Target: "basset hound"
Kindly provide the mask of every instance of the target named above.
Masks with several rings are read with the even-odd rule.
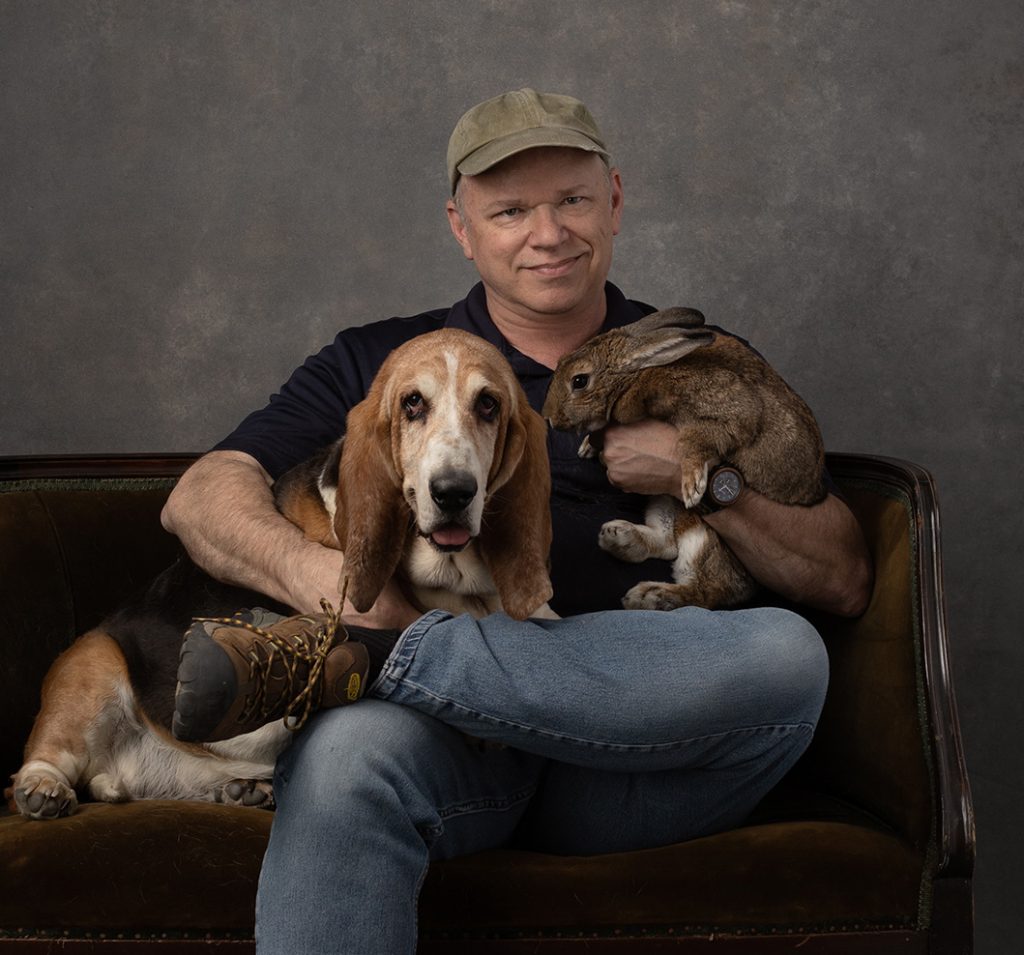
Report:
[[[552,593],[547,564],[551,535],[546,426],[530,406],[510,367],[494,346],[464,331],[444,329],[410,340],[387,356],[365,399],[349,411],[344,438],[274,483],[277,507],[311,539],[344,551],[348,598],[360,613],[369,609],[388,580],[396,576],[415,605],[482,616],[502,609],[513,617],[554,616],[546,604]],[[179,646],[193,616],[224,616],[253,605],[289,613],[260,594],[216,582],[185,557],[100,625],[77,639],[52,665],[42,688],[42,705],[26,746],[24,766],[14,775],[12,794],[18,811],[30,818],[56,818],[76,811],[78,790],[102,801],[161,798],[215,801],[239,805],[273,806],[271,783],[275,760],[292,736],[281,721],[223,742],[198,745],[178,742],[170,733]]]
[[[277,490],[278,507],[313,540],[344,551],[349,600],[361,612],[370,608],[387,580],[398,572],[420,609],[438,608],[480,616],[502,609],[515,618],[550,615],[545,602],[552,596],[546,561],[551,542],[550,481],[544,421],[531,408],[510,366],[488,342],[466,332],[446,329],[417,337],[388,355],[364,400],[349,412],[346,436],[317,457],[282,477]]]

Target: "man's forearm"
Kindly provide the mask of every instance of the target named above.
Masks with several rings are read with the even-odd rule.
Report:
[[[854,516],[840,499],[831,494],[819,504],[807,507],[781,505],[747,489],[735,505],[705,517],[705,521],[718,533],[759,583],[791,600],[844,616],[856,616],[863,612],[870,597],[873,573],[863,536]]]
[[[305,577],[314,572],[314,567],[299,568],[314,562],[311,548],[316,546],[305,540],[300,530],[280,515],[274,506],[269,476],[252,457],[236,452],[213,452],[199,460],[182,478],[167,502],[162,515],[164,527],[178,536],[194,561],[217,579],[256,590],[294,607],[302,600],[295,576],[301,572]],[[335,595],[337,584],[336,577],[333,582],[324,581],[324,597]],[[317,567],[315,576],[322,577],[325,570]],[[341,557],[339,553],[334,559],[340,569]]]
[[[283,517],[275,508],[269,475],[251,455],[226,451],[207,454],[184,475],[170,497],[161,517],[165,528],[179,537],[194,561],[217,579],[261,592],[303,613],[318,612],[321,598],[342,607],[347,621],[368,626],[402,628],[420,616],[420,611],[411,605],[394,581],[389,581],[369,612],[360,615],[349,603],[342,604],[340,588],[344,562],[342,553],[306,539],[300,529]]]

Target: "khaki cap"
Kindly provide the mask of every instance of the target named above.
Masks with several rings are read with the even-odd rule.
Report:
[[[465,113],[457,123],[449,141],[447,156],[448,179],[453,194],[460,175],[474,176],[481,173],[513,155],[528,149],[544,146],[560,146],[580,149],[599,154],[607,163],[610,157],[594,119],[583,103],[573,97],[556,94],[538,93],[528,87],[520,90],[505,93],[477,105]]]

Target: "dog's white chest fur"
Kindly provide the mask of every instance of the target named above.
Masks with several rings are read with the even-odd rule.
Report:
[[[412,583],[415,597],[420,606],[447,610],[452,613],[473,612],[481,615],[501,610],[501,603],[492,576],[481,558],[475,541],[459,552],[441,552],[425,539],[418,536],[407,550],[404,559],[404,570],[408,580]]]

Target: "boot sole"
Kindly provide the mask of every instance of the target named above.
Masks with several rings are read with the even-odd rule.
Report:
[[[180,651],[172,729],[173,737],[184,742],[206,742],[219,738],[215,732],[236,698],[238,688],[235,670],[226,652],[206,631],[202,624],[197,623],[187,632]]]

